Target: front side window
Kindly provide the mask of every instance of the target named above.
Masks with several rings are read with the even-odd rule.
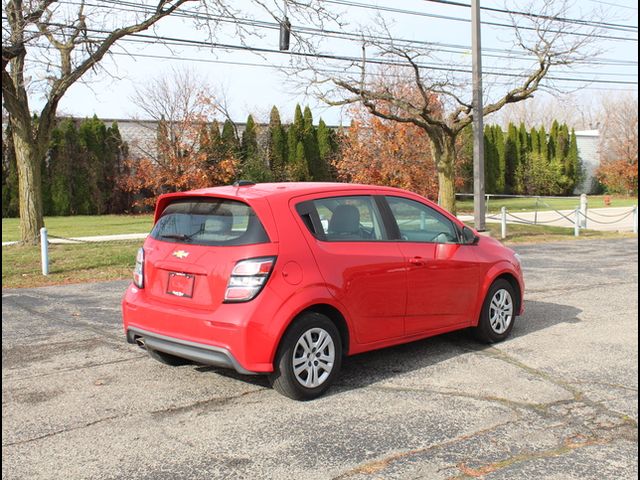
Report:
[[[298,212],[309,230],[319,239],[332,242],[349,241],[378,241],[387,239],[383,228],[381,219],[372,197],[368,196],[345,196],[343,197],[332,197],[304,202],[297,207]]]
[[[401,240],[412,242],[447,243],[458,243],[458,236],[457,231],[453,223],[447,218],[435,210],[419,202],[400,197],[387,196],[386,199],[399,229]]]
[[[228,199],[208,198],[178,199],[167,206],[150,234],[152,238],[163,241],[198,245],[219,246],[225,246],[244,245],[269,242],[269,239],[260,221],[251,207],[244,203]]]

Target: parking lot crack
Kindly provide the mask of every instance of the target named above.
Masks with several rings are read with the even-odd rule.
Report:
[[[414,456],[422,454],[469,440],[475,437],[490,433],[507,425],[515,423],[515,420],[509,420],[475,432],[422,448],[399,452],[374,460],[361,464],[333,478],[332,480],[342,480],[362,474],[367,475],[371,475],[379,473],[398,461]]]
[[[73,431],[82,429],[98,424],[112,420],[123,418],[119,415],[114,415],[83,424],[51,432],[35,437],[23,440],[12,442],[7,443],[3,443],[3,447],[9,447],[26,444],[41,440],[55,436]]]

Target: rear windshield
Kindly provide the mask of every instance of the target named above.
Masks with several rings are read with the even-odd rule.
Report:
[[[227,199],[208,199],[190,199],[176,200],[167,206],[150,234],[152,238],[169,242],[213,246],[232,246],[264,243],[268,243],[269,239],[260,221],[251,207],[241,202]]]

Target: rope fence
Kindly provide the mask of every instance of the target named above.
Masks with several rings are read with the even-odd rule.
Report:
[[[501,224],[501,238],[504,239],[507,235],[507,223],[530,225],[547,225],[562,221],[568,221],[574,227],[574,236],[579,236],[581,230],[587,228],[588,221],[598,225],[612,225],[617,224],[633,215],[633,224],[632,229],[633,233],[638,233],[638,207],[637,205],[626,211],[615,215],[606,214],[601,214],[598,212],[590,212],[586,209],[576,208],[572,215],[568,215],[551,207],[547,213],[552,212],[558,215],[558,217],[542,221],[537,219],[531,220],[509,212],[506,207],[502,207],[500,216],[494,215],[487,215],[487,218],[495,221],[500,220]],[[615,220],[606,221],[594,219],[591,215],[595,215],[593,214]]]

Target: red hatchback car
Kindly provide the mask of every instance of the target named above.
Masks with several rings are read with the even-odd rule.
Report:
[[[515,317],[523,311],[523,277],[518,255],[490,237],[480,236],[453,216],[421,196],[396,188],[348,184],[312,183],[255,184],[243,182],[230,186],[163,195],[157,201],[154,227],[137,256],[134,278],[123,299],[123,323],[128,341],[146,349],[152,357],[171,366],[190,361],[234,369],[243,374],[268,374],[275,389],[293,399],[310,399],[321,395],[337,377],[343,357],[469,327],[485,342],[498,342],[509,336]]]

